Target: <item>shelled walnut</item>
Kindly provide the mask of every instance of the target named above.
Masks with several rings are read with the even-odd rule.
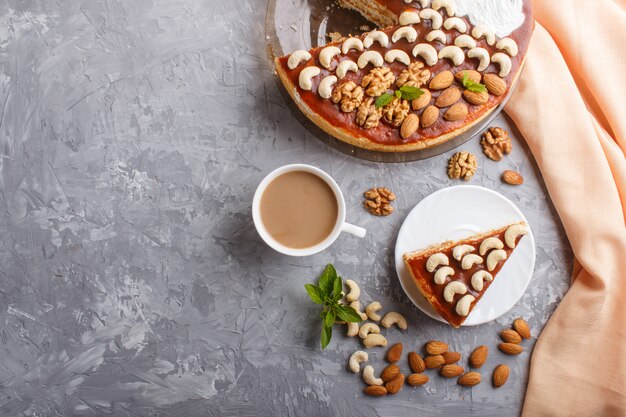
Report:
[[[494,161],[501,161],[503,154],[509,154],[512,149],[512,142],[507,133],[504,129],[497,127],[490,127],[483,135],[481,142],[484,154]]]
[[[380,118],[382,117],[382,108],[376,108],[374,102],[374,98],[368,98],[361,103],[358,109],[356,119],[356,123],[366,129],[370,129],[378,126]]]
[[[390,103],[383,107],[383,116],[386,121],[396,126],[400,126],[409,113],[410,108],[409,101],[395,97]]]
[[[366,199],[364,202],[364,207],[372,214],[380,216],[386,216],[392,213],[394,210],[390,203],[396,199],[395,194],[390,189],[383,187],[377,187],[369,190],[364,193]]]
[[[463,151],[453,155],[448,164],[448,176],[452,179],[457,179],[461,178],[468,182],[474,174],[478,166],[476,158],[473,154]]]
[[[363,89],[352,81],[351,81],[338,85],[334,90],[331,98],[334,103],[340,103],[341,111],[348,113],[354,111],[354,109],[359,107],[363,99]]]
[[[395,81],[395,76],[388,67],[373,68],[369,74],[365,75],[362,80],[361,85],[365,90],[366,94],[371,97],[376,97],[381,95],[387,91]]]
[[[403,70],[399,75],[396,81],[396,86],[401,87],[404,85],[416,87],[420,87],[426,84],[430,78],[431,74],[429,70],[424,68],[424,64],[418,61],[410,64],[407,69]]]

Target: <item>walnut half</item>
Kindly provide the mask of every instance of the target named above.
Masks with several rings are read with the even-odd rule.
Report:
[[[457,179],[461,178],[466,181],[469,181],[475,173],[478,166],[476,158],[473,154],[465,151],[461,151],[453,155],[448,164],[448,176],[452,179]]]
[[[387,188],[383,187],[377,187],[369,190],[364,193],[366,199],[364,202],[364,207],[372,214],[380,216],[386,216],[392,213],[394,210],[390,203],[396,199],[395,194]]]
[[[368,96],[372,97],[376,97],[381,95],[387,91],[395,81],[395,76],[388,67],[373,68],[369,74],[365,75],[362,80],[361,86],[366,89],[365,91]]]
[[[396,84],[398,87],[402,87],[404,85],[416,87],[420,87],[428,82],[432,73],[428,69],[424,69],[424,63],[417,61],[410,64],[407,69],[403,70],[399,75],[397,79]]]
[[[377,127],[382,116],[382,108],[376,108],[374,102],[374,98],[368,98],[362,102],[358,109],[356,117],[356,123],[365,129],[369,129]]]
[[[340,103],[341,112],[349,113],[353,111],[354,109],[359,107],[363,99],[363,89],[355,83],[351,81],[341,84],[335,88],[332,94],[332,101],[335,103]]]
[[[383,107],[383,116],[386,121],[392,124],[397,127],[401,125],[408,114],[410,109],[410,105],[408,101],[403,99],[400,99],[396,97],[390,103]]]
[[[481,142],[484,154],[494,161],[501,161],[503,154],[509,154],[512,149],[512,142],[507,133],[504,129],[497,127],[491,127],[483,135]]]

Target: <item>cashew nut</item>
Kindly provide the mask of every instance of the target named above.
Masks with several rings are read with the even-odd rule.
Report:
[[[432,29],[440,29],[443,22],[443,18],[440,13],[434,10],[429,8],[430,9],[425,9],[421,10],[419,15],[421,19],[431,20],[431,25]]]
[[[363,370],[363,373],[362,373],[364,381],[370,386],[375,385],[381,385],[383,384],[383,380],[374,376],[374,369],[371,365],[367,365]]]
[[[435,284],[441,285],[444,283],[448,276],[450,276],[454,274],[454,269],[448,266],[445,266],[440,268],[435,272],[434,279]]]
[[[402,330],[406,330],[408,326],[406,320],[403,315],[397,312],[389,312],[382,318],[381,325],[385,328],[389,328],[395,324]]]
[[[401,50],[397,49],[393,49],[388,51],[385,55],[385,61],[391,63],[397,60],[398,61],[408,66],[410,64],[410,60],[409,55],[405,52]]]
[[[500,65],[500,71],[498,75],[501,77],[506,77],[510,72],[512,68],[512,64],[511,60],[508,55],[499,52],[492,55],[491,61]]]
[[[481,243],[479,250],[480,255],[483,256],[490,250],[493,249],[502,249],[504,246],[502,242],[499,238],[495,237],[490,237],[486,239]]]
[[[426,36],[426,41],[431,42],[434,40],[437,40],[442,43],[445,44],[447,40],[446,35],[443,31],[439,30],[431,30]]]
[[[449,265],[449,261],[447,256],[443,253],[438,253],[431,255],[428,259],[426,263],[426,268],[428,272],[432,272],[440,265],[444,265],[448,266]]]
[[[332,58],[337,55],[341,54],[341,50],[335,46],[327,46],[320,51],[318,58],[322,66],[327,69],[330,68]]]
[[[479,40],[484,37],[489,45],[494,45],[496,41],[495,39],[495,35],[489,28],[484,25],[476,25],[472,30],[472,35],[475,39]]]
[[[344,78],[348,71],[358,72],[358,67],[356,63],[354,61],[350,60],[342,60],[338,65],[336,69],[336,74],[339,79],[340,79]]]
[[[475,297],[469,294],[468,294],[464,296],[458,301],[455,309],[457,314],[461,316],[467,316],[469,313],[470,308],[471,304],[475,301]]]
[[[453,302],[455,294],[467,294],[467,288],[465,284],[459,281],[452,281],[448,283],[444,289],[443,294],[445,301],[449,302],[449,303]]]
[[[401,27],[394,32],[392,36],[392,42],[396,42],[404,37],[410,43],[414,42],[417,38],[417,31],[413,27],[407,26],[403,26],[405,27]]]
[[[360,316],[362,320],[367,320],[368,317],[367,316],[364,312],[361,311],[361,305],[359,301],[357,300],[350,302],[350,307],[352,307]]]
[[[338,77],[330,75],[332,76],[327,76],[323,78],[318,87],[318,93],[322,98],[327,99],[331,97],[332,91],[332,86],[337,82],[337,78]]]
[[[420,23],[420,18],[418,13],[410,11],[406,11],[401,13],[399,17],[399,21],[400,25],[408,25]]]
[[[387,340],[384,336],[380,334],[372,333],[362,340],[363,345],[367,348],[375,347],[378,346],[383,347],[387,346]]]
[[[499,261],[504,260],[507,258],[507,252],[501,249],[497,250],[491,251],[487,257],[486,264],[488,271],[493,271],[496,267],[497,266]]]
[[[489,52],[483,48],[477,47],[469,50],[467,54],[469,58],[479,58],[479,65],[477,69],[479,71],[483,71],[487,68],[490,63],[490,59]]]
[[[364,339],[370,334],[380,334],[380,330],[379,326],[373,323],[364,323],[360,328],[358,334],[360,338]]]
[[[461,18],[457,17],[451,17],[447,19],[446,19],[444,23],[444,28],[448,30],[455,29],[459,32],[462,33],[466,33],[467,31],[467,26],[466,24]]]
[[[447,12],[449,16],[454,16],[455,12],[455,7],[454,0],[433,0],[432,3],[432,7],[434,10],[438,10],[443,7]]]
[[[349,288],[349,292],[346,295],[346,299],[348,302],[352,302],[358,300],[360,296],[360,288],[356,282],[352,280],[348,279],[345,283],[348,288]]]
[[[461,260],[465,254],[469,253],[474,251],[475,249],[472,245],[463,244],[455,247],[454,246],[453,252],[453,256],[457,261],[461,261]]]
[[[289,69],[292,70],[302,63],[307,61],[311,59],[312,57],[310,53],[304,50],[297,50],[291,54],[288,60],[287,64]]]
[[[363,42],[365,48],[369,48],[375,41],[379,43],[382,47],[387,47],[388,43],[388,37],[386,33],[378,30],[371,31],[364,39]]]
[[[375,67],[382,67],[384,63],[383,57],[379,52],[375,51],[366,51],[359,56],[358,60],[358,64],[359,68],[363,68],[371,63]]]
[[[462,49],[456,46],[450,46],[446,46],[440,50],[438,56],[440,59],[447,58],[451,60],[455,66],[461,65],[464,61],[465,55]]]
[[[476,41],[470,36],[466,34],[462,34],[455,39],[454,44],[459,47],[462,48],[466,48],[471,49],[476,47]]]
[[[349,361],[349,366],[350,370],[354,373],[358,373],[360,370],[360,363],[363,362],[368,361],[368,353],[364,351],[360,350],[357,350],[350,356]]]
[[[471,284],[473,288],[477,291],[481,291],[483,287],[483,284],[484,280],[491,282],[493,279],[492,275],[488,272],[484,270],[479,270],[472,275],[471,280]]]
[[[359,326],[358,323],[352,322],[348,322],[347,325],[347,331],[346,335],[350,337],[353,337],[357,335],[359,330]]]
[[[517,55],[518,53],[518,48],[517,43],[512,39],[507,37],[501,39],[497,42],[496,47],[498,49],[505,50],[509,55],[513,57]]]
[[[299,75],[299,86],[304,90],[312,90],[312,79],[320,74],[320,68],[313,66],[302,69]]]
[[[483,262],[483,258],[475,254],[469,254],[465,256],[464,256],[461,261],[461,266],[463,270],[467,270],[471,268],[472,268],[473,265],[482,263]]]
[[[420,56],[424,59],[425,63],[429,66],[436,64],[438,60],[437,56],[437,52],[435,48],[428,44],[424,43],[420,43],[414,47],[412,52],[415,57]]]
[[[422,8],[425,8],[430,6],[431,0],[420,0],[420,4]],[[407,0],[405,0],[406,3]]]
[[[516,247],[516,240],[518,236],[522,235],[526,235],[529,231],[529,230],[525,225],[521,224],[516,224],[511,226],[506,230],[504,238],[507,246],[512,249]]]
[[[376,313],[376,312],[381,310],[382,308],[381,304],[379,302],[375,301],[374,301],[367,306],[365,310],[366,314],[370,320],[375,321],[379,321],[382,317]]]
[[[343,54],[347,54],[351,49],[355,49],[359,51],[363,51],[364,47],[363,43],[359,38],[351,37],[347,39],[346,39],[342,45],[342,52]]]

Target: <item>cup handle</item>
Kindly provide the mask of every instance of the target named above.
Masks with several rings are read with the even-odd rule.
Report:
[[[342,227],[342,231],[353,235],[359,238],[364,238],[366,231],[364,228],[347,223],[344,222],[344,223]]]

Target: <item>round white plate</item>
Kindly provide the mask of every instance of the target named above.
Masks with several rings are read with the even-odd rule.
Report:
[[[398,277],[405,292],[414,304],[427,315],[441,322],[445,322],[420,293],[403,261],[402,254],[425,248],[430,245],[449,240],[456,240],[522,220],[528,222],[520,210],[507,198],[492,190],[477,186],[464,185],[446,188],[438,191],[425,198],[413,208],[406,218],[399,231],[395,249],[395,261]],[[535,241],[531,230],[520,242],[481,299],[462,325],[467,326],[482,324],[494,320],[512,308],[524,293],[532,277],[535,263]]]

